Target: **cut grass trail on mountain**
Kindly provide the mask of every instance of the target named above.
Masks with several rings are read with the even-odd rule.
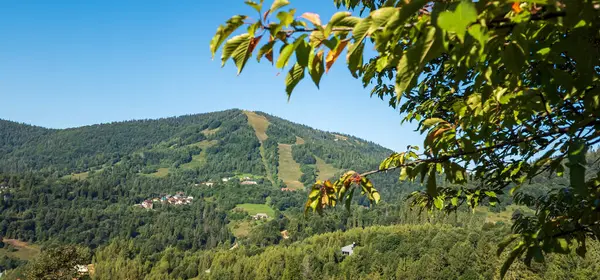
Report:
[[[258,139],[261,144],[259,149],[263,164],[266,172],[267,178],[271,183],[274,187],[276,185],[268,165],[268,162],[266,161],[265,152],[263,145],[262,146],[264,140],[268,139],[268,135],[266,133],[267,129],[270,124],[266,117],[258,115],[254,112],[250,111],[242,111],[247,117],[249,125],[253,128]]]
[[[256,136],[261,142],[261,143],[267,139],[268,139],[268,135],[266,133],[268,127],[270,123],[269,122],[266,117],[259,115],[254,112],[250,111],[244,111],[248,119],[248,123],[254,128]]]
[[[290,188],[295,189],[302,189],[304,188],[303,184],[299,181],[302,174],[299,164],[295,161],[292,156],[292,145],[286,144],[279,144],[279,162],[278,175],[281,180]]]

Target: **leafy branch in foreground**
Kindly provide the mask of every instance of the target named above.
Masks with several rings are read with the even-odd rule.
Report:
[[[348,202],[357,187],[375,204],[380,198],[367,175],[398,169],[400,180],[418,180],[425,185],[425,190],[411,194],[412,205],[429,210],[455,211],[464,203],[473,208],[482,204],[493,205],[498,202],[498,195],[509,189],[516,202],[536,209],[534,216],[518,215],[513,226],[514,235],[500,245],[499,254],[510,244],[515,244],[499,273],[503,277],[514,260],[523,257],[528,265],[532,260],[543,261],[545,253],[564,253],[574,248],[584,257],[587,239],[597,240],[600,235],[600,175],[586,172],[586,152],[600,141],[600,0],[462,1],[427,1],[333,0],[341,11],[332,15],[326,24],[319,15],[307,12],[298,16],[287,0],[277,0],[263,13],[263,2],[246,1],[258,14],[256,22],[247,22],[248,16],[234,16],[218,29],[210,45],[213,56],[222,45],[222,62],[233,59],[240,73],[256,48],[258,61],[264,57],[278,68],[289,69],[285,81],[288,98],[307,72],[317,87],[342,54],[346,53],[346,64],[352,76],[362,81],[363,86],[403,114],[403,121],[418,123],[418,130],[426,135],[421,155],[416,147],[409,147],[408,151],[394,154],[384,160],[378,170],[364,173],[349,172],[335,182],[316,182],[309,195],[306,208],[321,212],[326,207]],[[540,197],[530,197],[519,191],[519,186],[541,174],[568,177],[568,186]],[[247,33],[235,35],[236,30],[246,24]],[[374,48],[374,54],[365,53],[366,48]]]

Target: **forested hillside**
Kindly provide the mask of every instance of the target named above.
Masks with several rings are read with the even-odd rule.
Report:
[[[398,183],[397,175],[381,173],[371,177],[385,199],[373,208],[363,195],[355,197],[349,211],[338,209],[321,216],[304,217],[303,210],[307,195],[305,188],[318,179],[327,179],[351,168],[360,172],[376,168],[380,160],[392,151],[352,136],[321,131],[259,112],[230,110],[221,112],[154,120],[132,121],[61,130],[41,128],[2,120],[0,166],[0,235],[7,243],[0,243],[0,271],[9,270],[8,279],[23,276],[50,256],[40,257],[61,246],[76,245],[92,251],[82,259],[96,267],[92,277],[99,279],[281,279],[378,279],[449,279],[488,279],[496,274],[502,258],[493,254],[500,237],[508,232],[513,212],[531,216],[532,209],[512,207],[510,195],[504,193],[503,203],[491,208],[481,207],[473,214],[462,208],[453,215],[421,213],[411,210],[403,200],[409,193],[422,188],[420,184]],[[517,278],[550,279],[596,277],[597,244],[593,243],[588,261],[572,257],[557,257],[538,269],[528,270],[521,265],[512,272]],[[525,194],[538,195],[559,188],[566,178],[540,177],[522,189]],[[341,256],[340,247],[352,242],[358,243],[355,256]],[[590,153],[590,174],[598,169],[598,152]],[[185,202],[172,200],[175,194],[186,198]],[[555,268],[567,262],[564,271]],[[263,218],[252,217],[260,213],[268,216]]]
[[[316,130],[262,113],[234,109],[220,112],[152,120],[129,121],[65,129],[49,129],[7,121],[0,121],[0,144],[0,237],[46,246],[65,244],[77,244],[95,250],[115,240],[128,241],[143,256],[153,256],[170,247],[191,252],[239,243],[267,246],[284,241],[281,231],[289,231],[286,242],[301,240],[314,234],[378,224],[390,224],[398,219],[398,215],[379,217],[360,208],[354,213],[341,212],[333,216],[306,221],[301,214],[306,195],[304,187],[312,184],[316,178],[326,179],[353,165],[364,170],[378,166],[377,159],[392,152],[375,144],[353,137]],[[194,198],[190,204],[180,206],[154,202],[151,209],[143,209],[142,202],[179,192]],[[393,176],[379,176],[379,183],[386,186],[391,200],[401,195],[393,190],[397,179]],[[0,271],[14,267],[18,260],[27,260],[7,251],[0,263]],[[270,215],[266,221],[251,220],[255,209],[267,209]],[[368,201],[356,200],[360,204],[368,207]],[[396,206],[382,206],[388,211]]]

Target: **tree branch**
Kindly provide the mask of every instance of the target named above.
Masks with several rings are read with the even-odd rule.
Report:
[[[517,23],[510,23],[510,18],[501,18],[492,20],[485,25],[491,29],[499,29],[513,27]],[[531,16],[529,21],[533,21],[546,20],[554,18],[562,17],[566,16],[566,12],[563,11],[559,12],[552,12],[541,14],[535,14]],[[281,31],[285,33],[289,36],[294,33],[302,33],[313,32],[321,30],[323,28],[295,28]],[[335,27],[330,31],[335,32],[350,32],[355,29],[352,27]],[[405,24],[404,27],[409,28],[416,26],[416,24]],[[263,25],[262,28],[265,30],[270,30],[272,27]],[[380,27],[375,30],[379,31],[383,30],[384,27]],[[478,22],[474,22],[471,24],[478,24]]]
[[[363,173],[359,176],[363,177],[383,172],[392,171],[401,168],[416,165],[422,163],[439,163],[447,161],[453,158],[456,158],[468,155],[477,154],[489,151],[508,146],[516,145],[521,143],[528,142],[538,139],[559,134],[564,134],[571,131],[571,127],[564,127],[562,128],[558,128],[548,132],[537,135],[521,138],[514,139],[509,141],[499,143],[491,146],[478,148],[472,151],[465,151],[439,157],[435,158],[423,159],[416,160],[408,163],[384,169],[374,170]],[[594,120],[583,126],[576,129],[577,130],[597,125],[600,125],[600,120]]]

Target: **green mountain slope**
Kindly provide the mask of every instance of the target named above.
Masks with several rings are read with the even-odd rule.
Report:
[[[162,177],[177,173],[193,173],[200,181],[241,174],[252,174],[266,179],[273,185],[298,189],[317,178],[325,179],[344,169],[353,168],[364,170],[376,167],[379,161],[392,151],[375,144],[357,138],[317,130],[263,113],[233,109],[225,111],[160,119],[119,122],[66,129],[48,129],[5,121],[0,121],[0,172],[11,172],[38,171],[47,174],[83,179],[89,175],[89,171],[97,171],[112,166],[125,163],[142,174]],[[306,156],[315,159],[306,161]]]

